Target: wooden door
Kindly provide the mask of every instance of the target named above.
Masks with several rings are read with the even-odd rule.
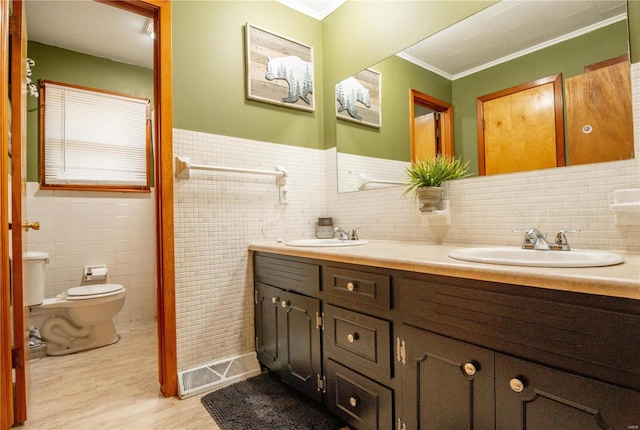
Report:
[[[11,159],[12,173],[11,196],[12,201],[11,221],[13,227],[11,231],[12,255],[12,280],[13,340],[12,351],[15,373],[14,395],[15,405],[14,424],[23,423],[27,418],[28,353],[28,309],[24,306],[23,293],[22,253],[26,250],[26,232],[21,228],[26,211],[24,207],[26,188],[26,99],[27,95],[26,82],[27,77],[26,72],[27,50],[26,17],[24,11],[24,3],[20,0],[14,0],[10,28],[11,50],[11,137]]]
[[[322,375],[321,370],[320,329],[317,324],[317,318],[320,313],[320,300],[289,292],[282,291],[280,295],[280,309],[283,315],[279,318],[278,337],[281,343],[280,350],[283,356],[283,365],[281,369],[281,376],[284,381],[301,392],[319,402],[322,402],[322,392],[318,390],[318,378]]]
[[[406,364],[401,365],[402,383],[402,419],[407,429],[486,430],[494,429],[494,373],[494,352],[409,326],[403,324],[401,336],[405,341]]]
[[[534,170],[565,165],[561,75],[557,75],[507,89],[478,98],[477,111],[479,170],[480,175],[486,175]]]
[[[282,290],[260,283],[256,283],[255,310],[256,349],[258,358],[261,363],[269,369],[273,371],[278,371],[281,364],[282,358],[279,351],[278,334],[280,297]]]
[[[427,157],[439,154],[439,153],[454,156],[453,137],[453,106],[449,103],[412,89],[410,91],[410,123],[411,157],[412,162],[419,160],[423,160]],[[435,114],[433,118],[423,118],[423,116],[416,116],[417,107],[433,110]]]
[[[496,430],[591,430],[614,429],[634,429],[640,425],[640,392],[626,389],[573,375],[496,353],[495,363],[496,381]]]
[[[415,142],[414,150],[415,160],[424,160],[435,157],[439,151],[437,137],[437,122],[436,111],[428,114],[422,115],[414,118]]]
[[[565,79],[565,91],[567,116],[568,160],[571,165],[620,160],[633,158],[634,146],[631,91],[630,66],[628,61],[589,71],[581,75]]]

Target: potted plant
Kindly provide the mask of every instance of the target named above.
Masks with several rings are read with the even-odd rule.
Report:
[[[430,212],[437,209],[437,203],[441,200],[444,189],[441,186],[442,182],[454,179],[463,178],[468,176],[469,161],[463,163],[462,161],[446,154],[438,154],[437,156],[423,160],[413,162],[411,166],[406,168],[407,178],[407,188],[402,196],[414,191],[416,197],[421,201],[420,212]]]

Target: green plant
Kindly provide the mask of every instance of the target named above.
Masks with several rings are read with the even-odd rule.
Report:
[[[463,163],[460,159],[456,159],[452,156],[443,154],[438,154],[437,156],[424,160],[415,161],[411,166],[406,168],[407,178],[407,188],[403,195],[413,192],[417,194],[420,187],[439,187],[444,181],[461,178],[469,176],[467,172],[469,167],[469,161]]]

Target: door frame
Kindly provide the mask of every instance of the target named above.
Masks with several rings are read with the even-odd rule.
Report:
[[[156,259],[157,283],[156,288],[157,306],[158,364],[160,390],[165,397],[177,396],[177,351],[175,290],[173,198],[172,91],[171,14],[171,0],[105,0],[101,2],[126,10],[146,16],[155,20],[154,61],[155,142],[156,234],[157,255]]]
[[[9,265],[9,232],[8,228],[9,220],[7,203],[11,197],[9,192],[8,183],[9,168],[8,157],[8,131],[9,89],[8,85],[9,73],[8,57],[9,47],[9,0],[0,0],[0,106],[0,202],[0,262],[0,327],[0,373],[0,430],[9,429],[13,424],[13,410],[14,406],[13,395],[13,389],[11,339],[12,335],[11,322],[11,307]]]
[[[154,46],[155,159],[157,270],[157,283],[156,287],[157,303],[158,363],[160,390],[165,397],[177,396],[177,352],[176,335],[173,200],[172,94],[171,17],[171,0],[109,0],[104,3],[147,16],[155,20],[156,36]],[[6,128],[8,124],[8,98],[9,0],[0,0],[0,80],[0,178],[0,199],[2,206],[0,213],[0,290],[0,395],[0,430],[9,429],[13,424],[13,393],[10,298],[8,209],[6,203],[10,198],[8,179],[8,134]]]
[[[415,153],[416,141],[414,120],[416,104],[424,106],[441,114],[439,131],[440,133],[441,153],[447,155],[454,156],[453,133],[453,106],[449,103],[423,93],[414,89],[410,89],[410,134],[411,156],[412,163],[415,161]]]

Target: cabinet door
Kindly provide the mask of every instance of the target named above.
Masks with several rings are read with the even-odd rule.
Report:
[[[640,428],[640,392],[625,389],[499,354],[496,354],[496,421],[498,430],[584,430],[619,429],[623,430]]]
[[[280,296],[282,290],[260,283],[256,283],[255,323],[256,337],[256,348],[258,359],[264,366],[273,371],[277,371],[281,365],[282,360],[278,338],[278,320],[280,316]]]
[[[322,392],[318,390],[318,379],[321,373],[320,329],[317,324],[317,318],[320,313],[320,300],[293,293],[281,291],[278,321],[278,336],[280,343],[280,350],[283,360],[283,364],[279,371],[282,379],[287,383],[317,401],[322,401]]]
[[[408,326],[403,324],[400,343],[404,342],[404,358],[400,352],[402,379],[402,412],[401,419],[406,425],[406,429],[453,430],[473,430],[495,429],[494,414],[495,407],[494,394],[494,352]]]

